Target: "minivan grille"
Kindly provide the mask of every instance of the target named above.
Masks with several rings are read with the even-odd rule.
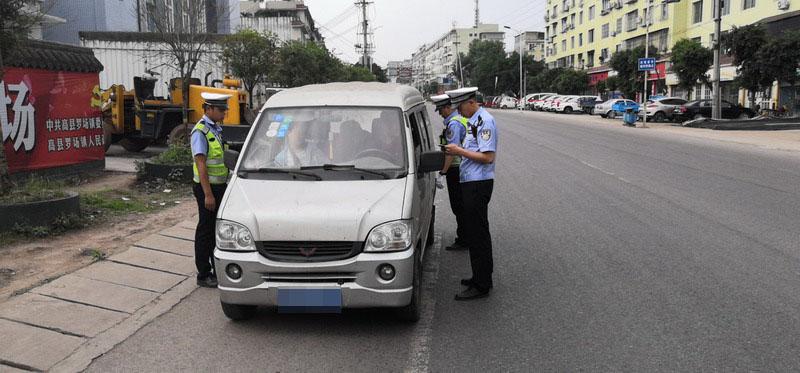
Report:
[[[305,242],[293,241],[262,241],[256,243],[257,249],[261,255],[271,260],[279,261],[298,262],[315,262],[332,261],[346,259],[356,256],[362,251],[363,242],[337,241],[309,241]]]

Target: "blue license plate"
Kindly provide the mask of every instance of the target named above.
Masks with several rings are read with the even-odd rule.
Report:
[[[277,293],[278,297],[278,312],[283,313],[341,313],[342,305],[342,300],[341,289],[283,289],[279,288]]]

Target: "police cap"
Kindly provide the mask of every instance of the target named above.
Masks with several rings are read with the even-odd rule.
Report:
[[[467,88],[463,88],[444,92],[450,97],[452,105],[456,105],[469,100],[477,97],[478,87],[469,87]]]
[[[444,94],[442,95],[431,96],[430,98],[435,106],[437,111],[443,108],[443,107],[452,106],[450,96]]]
[[[206,92],[202,92],[201,96],[204,100],[205,105],[222,108],[224,109],[228,109],[228,99],[233,96],[229,94],[223,94]]]

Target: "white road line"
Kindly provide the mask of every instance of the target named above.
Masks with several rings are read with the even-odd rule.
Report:
[[[583,164],[589,167],[597,170],[608,175],[615,176],[615,174],[611,172],[605,170],[599,167],[583,161],[579,161]]]
[[[431,341],[431,333],[435,311],[436,299],[433,295],[438,278],[439,266],[439,259],[442,243],[442,237],[441,233],[435,233],[434,238],[434,242],[429,252],[425,261],[424,267],[421,317],[415,326],[412,338],[412,348],[410,365],[406,372],[425,373],[429,372],[430,345]]]

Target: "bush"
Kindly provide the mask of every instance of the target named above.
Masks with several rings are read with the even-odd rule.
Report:
[[[151,159],[151,162],[155,164],[175,166],[184,166],[193,164],[193,158],[191,148],[184,144],[171,144],[168,149],[157,156]]]
[[[32,178],[19,183],[13,182],[9,189],[8,193],[4,194],[0,199],[0,204],[5,205],[36,202],[66,197],[67,194],[63,191],[66,185],[64,182],[47,180],[42,178]]]

